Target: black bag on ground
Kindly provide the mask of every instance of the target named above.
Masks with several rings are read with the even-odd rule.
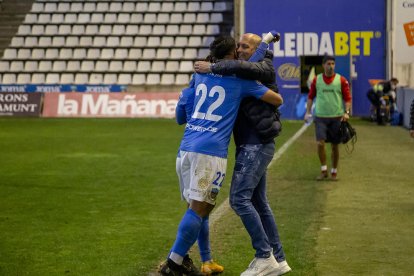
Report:
[[[354,128],[352,127],[348,121],[343,121],[341,122],[340,131],[341,139],[341,143],[345,144],[355,137],[356,139],[356,132]]]
[[[340,131],[341,141],[343,144],[347,144],[345,146],[347,153],[352,153],[355,144],[357,140],[357,137],[356,130],[352,127],[348,121],[343,121],[341,122]],[[348,147],[348,142],[351,142],[352,148]]]

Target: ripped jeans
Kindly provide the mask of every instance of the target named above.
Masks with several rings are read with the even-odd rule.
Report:
[[[246,144],[242,145],[236,149],[236,159],[230,191],[230,204],[233,209],[240,217],[251,238],[253,247],[256,251],[255,257],[262,258],[267,258],[273,252],[277,261],[280,262],[285,260],[285,255],[281,244],[277,227],[272,211],[268,203],[266,195],[266,170],[273,157],[275,150],[275,143],[269,143],[267,144]]]

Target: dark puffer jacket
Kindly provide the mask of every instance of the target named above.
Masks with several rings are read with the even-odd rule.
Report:
[[[281,129],[280,114],[276,107],[253,97],[249,97],[242,100],[234,128],[234,137],[236,145],[247,144],[260,144],[273,142],[274,138],[279,135]],[[273,91],[279,92],[275,80],[275,72],[272,61],[273,55],[272,51],[267,51],[264,59],[259,62],[251,62],[236,60],[231,60],[221,61],[211,66],[212,73],[226,75],[235,75],[240,78],[257,80]]]

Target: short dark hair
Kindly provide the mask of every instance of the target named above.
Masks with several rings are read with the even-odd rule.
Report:
[[[215,39],[209,46],[210,52],[209,58],[210,58],[212,62],[214,62],[219,59],[222,59],[227,55],[236,50],[236,44],[235,39],[229,36],[220,36]]]
[[[398,84],[399,82],[397,78],[394,77],[390,79],[390,82],[394,82]]]
[[[328,61],[331,60],[335,61],[335,57],[330,55],[325,55],[323,59],[322,64],[324,64]]]

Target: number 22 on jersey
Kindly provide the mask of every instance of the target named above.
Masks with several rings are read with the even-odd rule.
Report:
[[[210,92],[205,84],[199,84],[196,89],[196,96],[201,95],[197,103],[193,113],[192,118],[199,119],[203,119],[218,122],[223,116],[212,113],[224,102],[226,93],[224,88],[221,86],[216,86],[212,87]],[[215,97],[215,94],[219,94],[216,100],[208,106],[206,113],[200,111],[200,109],[205,103],[207,97],[211,98]]]

